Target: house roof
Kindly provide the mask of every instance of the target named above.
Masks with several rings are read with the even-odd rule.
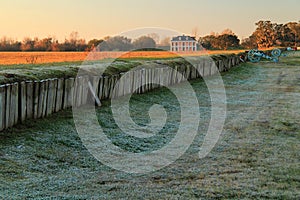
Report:
[[[173,37],[171,41],[196,41],[196,39],[194,37],[182,35],[182,36]]]

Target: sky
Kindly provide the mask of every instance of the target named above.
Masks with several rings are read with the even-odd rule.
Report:
[[[113,36],[134,29],[146,27],[159,27],[165,29],[171,29],[180,33],[191,34],[193,29],[197,28],[199,36],[203,36],[215,32],[221,32],[228,27],[242,39],[248,37],[255,29],[255,22],[262,20],[270,20],[277,23],[285,23],[291,21],[299,22],[300,18],[299,10],[300,6],[300,0],[186,0],[182,1],[170,0],[0,0],[0,38],[4,36],[22,41],[24,37],[37,37],[42,38],[50,36],[54,36],[61,41],[69,37],[70,33],[74,31],[78,32],[80,37],[89,40],[95,38],[101,39],[108,35]]]

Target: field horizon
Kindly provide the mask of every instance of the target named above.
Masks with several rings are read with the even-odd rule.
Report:
[[[0,52],[0,65],[8,65],[31,64],[43,64],[48,63],[71,62],[86,61],[88,56],[90,52]],[[100,60],[112,58],[114,59],[119,58],[169,58],[181,56],[199,56],[204,55],[225,54],[229,54],[245,52],[247,50],[243,49],[244,50],[207,50],[192,52],[181,52],[159,51],[128,51],[130,52],[122,51],[113,51],[97,52],[93,52],[94,59],[88,58],[88,60]]]

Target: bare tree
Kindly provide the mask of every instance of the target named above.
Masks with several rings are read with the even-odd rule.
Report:
[[[235,35],[233,31],[231,29],[227,28],[228,29],[223,30],[221,34],[222,35],[226,35],[224,34],[231,35]]]
[[[79,37],[79,35],[77,31],[74,31],[70,33],[69,39],[70,43],[75,44],[76,44],[77,41]]]
[[[165,38],[161,40],[160,45],[163,46],[170,46],[170,39],[171,41],[170,37],[165,37]]]
[[[156,47],[156,43],[154,39],[148,36],[142,36],[140,37],[133,42],[133,47],[136,49],[154,48]]]
[[[147,35],[147,36],[152,38],[155,42],[157,45],[159,43],[160,37],[157,33],[151,33]]]
[[[219,36],[219,33],[217,32],[211,31],[210,34],[211,36],[215,36],[215,37]]]
[[[192,30],[191,35],[196,39],[197,39],[199,35],[199,31],[198,27],[194,27]]]

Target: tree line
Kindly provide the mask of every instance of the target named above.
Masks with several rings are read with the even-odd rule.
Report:
[[[0,51],[88,51],[92,50],[101,51],[128,51],[138,49],[144,50],[157,48],[159,46],[165,46],[167,50],[170,43],[170,38],[164,38],[159,44],[159,37],[157,34],[153,33],[146,36],[142,36],[134,40],[131,39],[124,36],[106,37],[102,39],[93,39],[87,42],[84,39],[80,38],[78,32],[72,32],[69,37],[62,42],[60,42],[54,37],[47,37],[42,39],[25,37],[23,41],[17,41],[3,36],[0,40]],[[221,34],[215,33],[202,37],[199,37],[198,42],[199,46],[208,49],[224,50],[233,49],[267,48],[274,46],[291,47],[296,46],[300,41],[300,22],[289,22],[285,24],[279,24],[268,21],[260,21],[255,24],[257,29],[247,38],[240,41],[235,33],[229,29],[224,30]]]
[[[31,38],[27,37],[22,41],[16,41],[12,39],[6,37],[0,38],[0,51],[88,51],[92,50],[105,51],[127,51],[135,49],[148,49],[155,48],[157,45],[153,38],[149,36],[142,36],[134,40],[123,36],[107,37],[103,39],[93,39],[87,42],[79,37],[77,32],[72,32],[68,39],[61,43],[53,37],[49,37],[41,39],[37,38]]]
[[[276,46],[283,47],[295,47],[299,44],[300,40],[300,22],[289,22],[285,24],[280,24],[274,23],[270,21],[260,21],[255,23],[256,27],[255,31],[247,38],[240,41],[236,35],[229,29],[224,30],[221,34],[212,33],[204,37],[199,37],[199,44],[203,46],[204,48],[209,49],[221,49],[225,50],[230,49],[236,49],[240,48],[242,49],[263,48],[267,48]]]
[[[298,43],[299,45],[300,39],[300,21],[298,22],[289,22],[285,24],[280,24],[274,23],[270,21],[260,21],[255,24],[256,25],[256,29],[249,38],[244,39],[241,44],[244,48],[268,48],[273,46],[292,47],[296,47]]]
[[[237,36],[233,33],[233,31],[229,29],[225,29],[221,34],[215,33],[213,32],[209,35],[202,37],[200,37],[198,41],[199,45],[206,49],[217,49],[215,50],[223,49],[221,50],[235,49],[240,48],[240,41]]]

